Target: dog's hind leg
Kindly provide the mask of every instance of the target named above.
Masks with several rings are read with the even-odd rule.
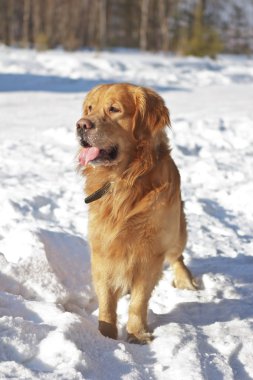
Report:
[[[171,265],[172,269],[174,278],[173,282],[173,286],[180,289],[197,290],[198,287],[196,281],[192,275],[190,271],[184,263],[183,258],[183,256],[181,256]]]

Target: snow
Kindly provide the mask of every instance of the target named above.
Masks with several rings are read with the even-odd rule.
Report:
[[[220,56],[216,61],[205,58],[184,58],[131,51],[121,51],[97,53],[87,51],[71,53],[60,51],[37,52],[0,46],[0,216],[0,379],[53,379],[62,380],[97,379],[106,380],[175,379],[248,380],[253,378],[253,260],[252,251],[253,137],[252,133],[253,59],[249,57]],[[193,292],[173,289],[170,268],[165,269],[161,280],[153,292],[149,307],[149,325],[154,331],[155,339],[148,347],[127,344],[125,327],[129,297],[120,299],[118,308],[120,336],[118,342],[105,338],[97,331],[97,302],[91,282],[89,248],[87,240],[87,209],[83,201],[82,180],[75,172],[77,143],[75,137],[75,122],[80,117],[83,97],[90,88],[100,82],[128,81],[152,87],[162,95],[170,109],[173,128],[168,131],[173,149],[172,153],[181,172],[183,197],[188,221],[189,239],[185,255],[186,261],[200,284],[200,290]]]

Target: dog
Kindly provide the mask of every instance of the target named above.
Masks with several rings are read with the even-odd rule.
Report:
[[[183,251],[187,241],[186,223],[180,189],[180,174],[171,156],[169,143],[165,128],[170,125],[169,112],[162,98],[152,89],[125,83],[99,85],[90,91],[84,101],[82,118],[76,123],[76,133],[80,146],[78,156],[78,168],[86,178],[85,185],[86,201],[89,205],[88,235],[91,248],[91,257],[92,275],[99,306],[99,330],[104,336],[117,339],[117,318],[116,311],[118,298],[129,292],[130,300],[127,328],[128,342],[143,344],[150,342],[153,338],[147,327],[147,314],[148,304],[151,294],[161,275],[166,260],[172,268],[175,288],[195,290],[198,285],[183,260]]]

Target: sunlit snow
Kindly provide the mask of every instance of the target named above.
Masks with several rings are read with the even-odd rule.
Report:
[[[253,376],[253,248],[252,240],[253,192],[253,59],[249,57],[220,56],[216,61],[206,58],[183,58],[164,55],[124,51],[97,53],[87,51],[71,53],[60,51],[37,52],[0,46],[0,312],[0,375],[1,379],[136,380],[145,379],[172,380],[251,380]],[[105,338],[97,331],[97,303],[91,283],[89,249],[87,238],[87,211],[82,190],[83,180],[75,173],[77,143],[75,137],[75,123],[80,117],[83,98],[89,89],[100,82],[130,82],[152,87],[164,98],[171,112],[172,130],[168,132],[173,150],[172,154],[181,172],[182,190],[188,222],[189,236],[185,259],[200,284],[200,290],[196,292],[175,290],[171,285],[172,277],[169,268],[165,269],[162,279],[153,292],[149,307],[149,325],[154,330],[155,340],[148,346],[129,345],[126,341],[125,325],[127,317],[128,297],[121,298],[118,309],[120,334],[118,342]]]

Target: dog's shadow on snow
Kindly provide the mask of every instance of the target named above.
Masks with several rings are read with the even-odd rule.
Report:
[[[205,303],[193,302],[187,302],[178,304],[173,310],[166,314],[156,314],[152,312],[152,319],[153,321],[150,326],[154,329],[158,327],[172,323],[176,323],[184,325],[201,326],[208,326],[218,322],[228,322],[237,319],[241,320],[253,317],[253,297],[247,301],[249,302],[238,299],[224,299],[217,302],[209,302]]]
[[[217,358],[218,361],[223,360],[217,346],[209,339],[205,332],[204,327],[214,325],[218,322],[222,323],[234,320],[241,320],[253,317],[253,296],[247,300],[235,299],[223,299],[218,302],[209,302],[205,303],[193,302],[189,302],[179,303],[173,310],[166,314],[160,315],[156,314],[151,311],[150,316],[151,321],[150,328],[154,329],[171,324],[178,324],[182,330],[182,337],[179,344],[174,348],[175,352],[188,344],[191,339],[196,342],[197,350],[201,356],[200,361],[201,372],[209,379],[224,380],[224,374],[216,364],[214,358]],[[228,364],[231,368],[233,373],[236,374],[238,379],[250,380],[251,378],[246,371],[244,366],[240,359],[240,352],[243,346],[241,342],[237,342],[231,353]]]
[[[242,320],[253,319],[253,298],[252,287],[253,257],[242,254],[240,254],[234,258],[223,257],[219,256],[200,259],[196,258],[191,260],[191,269],[200,277],[206,273],[208,273],[217,277],[225,275],[228,280],[228,285],[231,283],[235,292],[234,298],[233,296],[226,297],[226,292],[220,289],[217,293],[217,298],[212,302],[182,302],[177,304],[173,310],[165,314],[157,314],[152,311],[149,312],[150,328],[153,330],[172,324],[178,324],[185,332],[186,339],[191,339],[191,333],[193,339],[196,339],[198,350],[203,356],[201,361],[202,371],[206,374],[207,378],[219,380],[223,380],[223,375],[216,366],[212,358],[221,356],[216,347],[209,341],[205,333],[204,328],[219,323]],[[239,341],[230,355],[229,364],[233,372],[237,374],[237,378],[242,378],[246,380],[251,380],[240,360],[239,355],[243,345]],[[209,289],[202,289],[206,293]]]
[[[253,262],[253,257],[238,253],[238,257],[232,258],[219,256],[204,258],[203,259],[197,258],[192,259],[191,264],[192,271],[197,274],[197,277],[201,277],[205,274],[209,274],[217,276],[226,276],[231,283],[236,293],[234,298],[226,298],[226,294],[219,290],[217,293],[217,299],[213,302],[190,302],[180,303],[172,310],[167,314],[158,315],[153,313],[152,324],[153,328],[171,323],[177,323],[198,326],[205,326],[210,325],[216,322],[228,322],[235,319],[245,319],[253,317],[253,303],[252,284]],[[202,289],[201,291],[205,292],[209,289]]]

